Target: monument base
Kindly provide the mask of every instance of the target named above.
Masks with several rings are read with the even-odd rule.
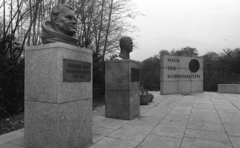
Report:
[[[139,115],[140,111],[139,104],[140,106],[140,101],[139,96],[140,98],[140,92],[139,90],[129,91],[112,91],[110,90],[105,92],[105,116],[109,118],[113,118],[120,119],[129,120]]]
[[[84,100],[59,104],[30,101],[25,101],[25,144],[27,148],[72,148],[76,147],[83,148],[92,142],[92,125],[91,123],[92,111],[90,106],[92,105],[92,101],[93,100],[89,99]]]
[[[92,51],[85,49],[81,49],[75,46],[62,43],[54,43],[52,44],[48,44],[26,48],[25,57],[25,111],[24,116],[25,120],[24,124],[25,128],[25,148],[83,148],[92,142]]]
[[[128,60],[118,60],[114,61],[106,61],[105,64],[105,98],[105,115],[106,117],[119,119],[129,120],[139,115],[140,113],[140,86],[139,77],[140,69],[139,71],[140,65],[140,63],[136,61]]]

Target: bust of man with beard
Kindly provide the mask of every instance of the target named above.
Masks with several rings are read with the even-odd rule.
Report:
[[[121,51],[119,55],[119,57],[120,57],[127,60],[130,58],[129,53],[130,55],[130,51],[131,53],[133,49],[133,43],[131,38],[126,36],[122,37],[120,40],[120,45],[119,43]]]
[[[74,38],[76,33],[76,23],[77,21],[72,7],[66,4],[62,4],[64,5],[57,5],[53,7],[50,18],[50,21],[43,21],[42,24],[42,43],[45,44],[59,42],[61,42],[73,45],[77,45],[77,39]]]

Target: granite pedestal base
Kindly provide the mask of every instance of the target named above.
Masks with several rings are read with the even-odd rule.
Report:
[[[139,90],[129,91],[115,91],[107,90],[105,93],[105,116],[109,118],[113,118],[120,119],[129,120],[139,115],[140,111],[140,98],[139,94],[140,92]]]
[[[85,49],[81,49],[75,46],[61,43],[55,43],[51,44],[48,44],[27,48],[25,54],[25,116],[24,114],[25,122],[25,148],[83,148],[92,142],[92,51]],[[66,65],[65,60],[70,60],[71,62]],[[87,64],[84,70],[82,63]],[[84,79],[85,75],[89,79]]]
[[[106,117],[120,119],[129,120],[139,115],[140,113],[140,92],[139,71],[140,63],[135,61],[129,60],[119,60],[115,61],[106,61],[105,66],[105,115]]]

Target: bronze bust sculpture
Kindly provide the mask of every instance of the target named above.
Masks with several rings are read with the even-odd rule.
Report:
[[[45,44],[59,42],[68,43],[66,44],[76,45],[77,43],[77,39],[74,38],[74,37],[76,33],[76,23],[77,21],[73,11],[73,8],[70,6],[66,4],[62,4],[64,5],[57,5],[53,7],[50,18],[50,21],[43,21],[42,24],[42,43]]]
[[[133,43],[131,38],[126,36],[124,38],[123,36],[120,40],[120,47],[121,51],[119,55],[119,57],[120,57],[127,60],[130,59],[129,53],[132,52],[133,48]]]

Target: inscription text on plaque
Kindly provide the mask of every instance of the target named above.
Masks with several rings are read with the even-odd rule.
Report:
[[[91,63],[79,61],[67,59],[63,59],[63,81],[66,82],[90,82],[91,80]]]
[[[136,68],[131,68],[131,82],[139,82],[140,80],[140,70]]]

